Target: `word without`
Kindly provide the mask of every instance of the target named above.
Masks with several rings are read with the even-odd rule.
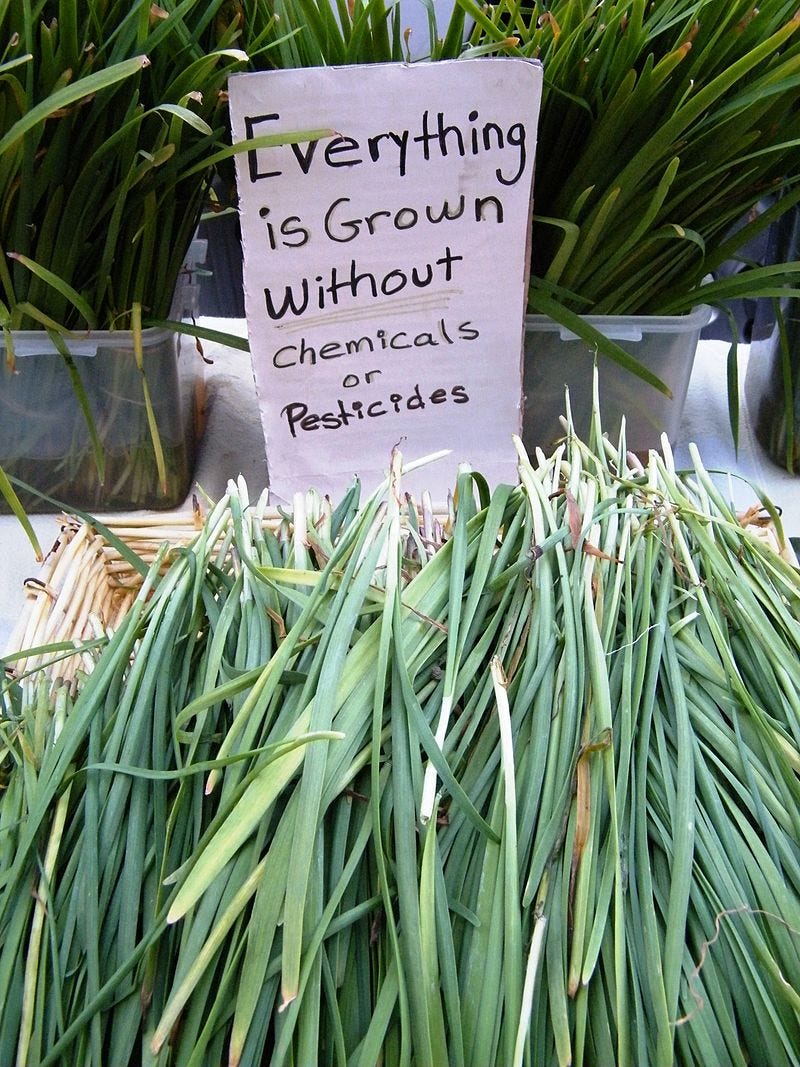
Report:
[[[356,259],[352,259],[342,278],[336,265],[330,268],[329,281],[321,275],[316,275],[313,280],[303,276],[296,285],[292,284],[284,286],[282,297],[274,297],[272,287],[264,287],[264,297],[267,314],[274,321],[280,320],[288,313],[301,317],[308,309],[310,300],[315,300],[318,308],[323,311],[329,304],[338,305],[341,293],[355,298],[366,290],[368,297],[374,298],[396,295],[410,285],[415,288],[424,289],[431,285],[435,278],[445,282],[453,281],[453,265],[464,258],[454,254],[448,245],[443,255],[432,263],[426,263],[421,267],[415,266],[405,270],[395,268],[382,275],[367,271],[359,272]],[[315,282],[317,287],[312,297]]]

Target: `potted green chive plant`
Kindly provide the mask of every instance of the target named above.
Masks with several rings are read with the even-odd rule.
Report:
[[[146,0],[61,0],[57,3],[12,0],[0,10],[0,204],[0,468],[43,493],[78,506],[165,507],[182,501],[188,488],[199,421],[198,354],[164,323],[192,310],[191,245],[216,159],[229,153],[224,91],[228,72],[241,68],[246,55],[233,45],[241,23],[222,1],[155,5]],[[26,496],[26,506],[36,506],[36,496]]]
[[[507,53],[541,59],[545,77],[537,152],[526,368],[526,437],[533,443],[547,443],[557,430],[565,380],[570,384],[574,417],[589,416],[592,353],[598,350],[650,383],[637,393],[635,380],[604,360],[600,379],[605,424],[620,412],[649,417],[629,429],[630,445],[658,445],[658,429],[677,423],[699,332],[710,304],[730,315],[729,302],[739,298],[790,294],[800,278],[800,263],[750,266],[724,277],[715,276],[721,265],[800,200],[800,11],[785,0],[710,2],[706,0],[540,0],[521,6],[506,0],[486,9],[473,0],[458,0],[474,22],[473,47],[493,41]],[[734,340],[727,369],[732,426],[737,425],[736,344]],[[757,202],[780,191],[784,194],[768,211],[751,215]],[[668,384],[674,394],[672,404],[658,391]],[[585,382],[586,404],[577,399]],[[558,333],[572,335],[565,345]]]

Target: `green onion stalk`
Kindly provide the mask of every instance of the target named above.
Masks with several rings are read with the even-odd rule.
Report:
[[[264,503],[233,482],[189,548],[163,551],[117,632],[84,647],[85,669],[77,684],[59,684],[57,663],[25,674],[8,655],[0,707],[0,1061],[10,1064],[307,1065],[669,1065],[794,1064],[800,1047],[800,796],[800,582],[797,571],[742,525],[695,453],[690,471],[677,472],[667,447],[642,466],[594,422],[589,444],[570,433],[551,456],[519,454],[520,485],[488,489],[480,475],[462,468],[437,548],[431,512],[404,493],[401,457],[394,455],[386,488],[362,502],[357,485],[335,506],[314,494],[299,495],[274,532],[263,524]]]

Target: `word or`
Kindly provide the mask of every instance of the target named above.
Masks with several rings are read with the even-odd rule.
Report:
[[[360,272],[355,259],[351,260],[345,277],[340,277],[339,269],[335,266],[330,268],[329,283],[320,275],[316,275],[312,281],[306,277],[300,279],[298,289],[293,283],[284,287],[282,298],[274,298],[272,288],[265,286],[264,297],[267,314],[271,320],[280,320],[289,312],[296,316],[302,316],[309,307],[310,291],[316,282],[316,304],[321,311],[329,304],[338,305],[341,293],[354,298],[365,290],[370,298],[396,295],[410,285],[419,289],[428,288],[436,278],[445,282],[453,281],[453,265],[464,258],[454,254],[448,245],[443,255],[434,262],[404,270],[395,268],[382,275],[366,271]]]
[[[471,109],[467,115],[467,123],[451,124],[443,111],[438,111],[434,118],[427,108],[422,114],[416,131],[409,129],[376,133],[360,141],[350,136],[338,135],[327,141],[319,155],[328,168],[346,168],[389,161],[401,177],[407,174],[410,153],[426,162],[451,155],[460,158],[498,151],[512,153],[513,161],[507,172],[500,165],[494,172],[499,183],[510,187],[522,178],[527,163],[526,132],[523,122],[514,122],[504,129],[494,121],[480,122],[479,110]],[[309,174],[321,141],[314,140],[304,144],[291,144],[289,148],[303,174]],[[262,125],[281,122],[278,112],[244,117],[247,139],[253,138],[266,131],[259,129]],[[258,150],[250,149],[247,154],[250,183],[283,175],[280,169],[259,171]]]
[[[363,353],[373,353],[377,350],[399,351],[427,347],[437,347],[441,344],[453,345],[461,341],[474,341],[480,337],[480,331],[468,320],[460,323],[454,328],[448,324],[444,317],[437,321],[438,337],[433,330],[410,333],[404,329],[391,333],[384,329],[377,329],[374,340],[370,334],[344,340],[327,341],[316,347],[309,344],[305,338],[301,338],[299,343],[284,345],[273,354],[272,361],[273,366],[280,369],[301,365],[315,366],[319,360],[330,360]]]
[[[408,397],[394,391],[385,399],[378,399],[368,403],[358,400],[347,402],[338,397],[335,410],[312,414],[304,402],[295,402],[285,405],[280,414],[285,419],[292,437],[296,438],[299,431],[312,432],[319,429],[330,430],[345,428],[355,421],[378,418],[393,412],[398,415],[405,412],[422,411],[429,405],[442,405],[451,401],[455,404],[467,404],[470,398],[464,385],[454,385],[450,389],[436,388],[425,399],[417,383]]]

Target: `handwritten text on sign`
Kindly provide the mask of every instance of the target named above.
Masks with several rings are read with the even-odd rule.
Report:
[[[401,64],[279,71],[236,76],[229,83],[234,138],[326,128],[337,132],[324,139],[251,151],[237,157],[248,327],[273,492],[283,498],[311,485],[337,496],[359,474],[369,489],[381,479],[395,443],[412,459],[449,447],[455,461],[422,470],[416,481],[442,499],[454,480],[454,462],[469,461],[495,482],[516,478],[511,436],[520,427],[522,330],[528,263],[529,216],[541,74],[539,66],[522,60],[496,59],[406,66]]]

